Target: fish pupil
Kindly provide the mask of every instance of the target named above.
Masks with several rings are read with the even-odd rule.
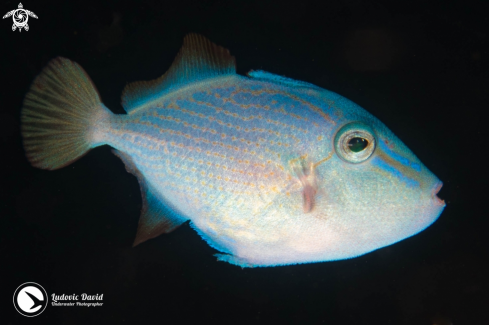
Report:
[[[353,152],[359,152],[364,150],[368,145],[368,140],[364,138],[356,137],[354,137],[348,141],[348,145],[349,149]]]

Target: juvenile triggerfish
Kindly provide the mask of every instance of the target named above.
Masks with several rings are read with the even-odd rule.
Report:
[[[348,99],[312,84],[287,78],[263,71],[249,71],[246,77],[236,74],[235,58],[227,50],[196,34],[184,37],[183,46],[168,71],[157,80],[129,83],[123,91],[122,104],[127,114],[115,115],[105,106],[86,72],[75,62],[59,57],[52,60],[35,79],[25,98],[21,114],[23,142],[27,157],[34,167],[52,170],[68,165],[93,148],[107,144],[139,181],[143,205],[134,245],[171,231],[187,221],[208,244],[219,251],[218,260],[245,267],[271,266],[337,260],[355,257],[394,243],[420,232],[436,220],[446,204],[436,196],[443,184],[382,122]]]

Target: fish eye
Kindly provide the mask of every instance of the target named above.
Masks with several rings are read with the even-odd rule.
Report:
[[[348,142],[348,146],[351,152],[359,152],[365,150],[366,147],[367,149],[368,144],[368,140],[364,138],[358,137],[357,137],[350,139]]]
[[[347,124],[340,128],[335,137],[335,149],[340,158],[347,162],[354,163],[360,163],[368,159],[374,152],[376,145],[375,135],[372,129],[366,124],[359,122],[354,122]]]

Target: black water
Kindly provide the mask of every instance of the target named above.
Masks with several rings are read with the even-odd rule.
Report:
[[[2,168],[0,178],[1,324],[170,324],[187,322],[309,324],[489,324],[487,308],[488,277],[487,140],[486,114],[489,107],[489,1],[369,1],[355,0],[315,1],[103,1],[81,0],[67,2],[27,1],[22,4],[40,18],[29,18],[30,31],[11,32],[12,18],[0,21],[0,140]],[[236,57],[240,75],[252,69],[261,69],[319,85],[353,100],[384,122],[445,184],[439,195],[448,204],[438,221],[422,233],[397,244],[351,260],[285,267],[244,269],[215,261],[212,249],[188,226],[132,249],[141,203],[138,183],[106,146],[96,149],[69,167],[53,172],[32,168],[24,157],[19,130],[19,115],[23,97],[34,77],[50,59],[61,55],[81,64],[94,81],[106,106],[121,114],[120,95],[127,82],[157,78],[167,70],[187,32],[198,32],[230,50]],[[27,318],[17,313],[11,301],[16,287],[29,280],[41,284],[49,294],[103,294],[103,307],[49,307],[38,317]],[[5,0],[0,4],[1,14],[16,8],[19,3]]]

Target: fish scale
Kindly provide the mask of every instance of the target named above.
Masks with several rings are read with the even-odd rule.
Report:
[[[176,160],[173,164],[153,165],[143,170],[148,173],[152,173],[163,168],[162,178],[176,184],[190,182],[182,175],[193,176],[200,176],[212,174],[205,187],[201,189],[201,195],[212,197],[218,196],[220,192],[231,193],[255,193],[259,195],[268,194],[274,183],[269,182],[270,174],[276,175],[280,178],[287,178],[280,163],[280,154],[276,153],[280,146],[288,147],[299,143],[308,122],[292,116],[284,120],[281,112],[274,111],[269,106],[277,96],[264,96],[267,92],[262,85],[260,94],[249,92],[247,88],[227,88],[213,87],[209,90],[195,93],[188,98],[167,99],[156,103],[142,114],[130,117],[138,123],[127,121],[117,125],[124,125],[124,132],[136,131],[141,134],[145,134],[147,143],[138,142],[137,146],[143,160],[136,164],[146,167],[145,160],[152,155],[158,155],[158,150],[154,151],[162,143],[169,144],[173,151],[168,151],[169,155],[176,154]],[[128,143],[114,144],[119,150],[130,152],[133,142]],[[257,116],[262,123],[250,125],[250,116]],[[214,99],[222,100],[225,95],[230,96],[225,107]],[[209,117],[213,116],[216,110],[222,112],[209,122]],[[250,182],[248,177],[254,175],[255,182]],[[305,109],[296,104],[298,112]],[[277,89],[269,93],[277,95]],[[278,94],[280,96],[287,98],[287,94]],[[281,118],[281,123],[272,123]],[[243,107],[251,104],[254,108]],[[271,91],[274,85],[268,85]],[[180,176],[175,175],[179,170]],[[152,142],[149,137],[157,141]],[[287,103],[290,107],[295,105]]]
[[[58,169],[76,160],[93,147],[109,144],[131,174],[136,176],[140,185],[143,204],[134,246],[173,230],[187,221],[208,244],[220,251],[218,260],[245,267],[269,266],[326,261],[355,257],[394,243],[421,231],[437,219],[446,204],[436,196],[442,184],[386,126],[359,106],[339,95],[311,84],[261,71],[251,71],[245,76],[236,75],[234,58],[226,50],[195,34],[190,34],[169,70],[155,81],[130,83],[123,92],[122,103],[127,115],[115,115],[104,106],[88,76],[79,65],[64,58],[54,59],[35,80],[24,101],[22,112],[22,131],[27,157],[34,166],[47,169]]]
[[[198,185],[199,195],[192,201],[202,200],[206,201],[224,194],[266,197],[277,187],[277,181],[269,181],[273,179],[280,181],[287,178],[277,159],[277,153],[273,150],[274,146],[264,140],[261,133],[275,143],[286,144],[287,138],[293,138],[283,133],[285,127],[268,122],[253,127],[261,131],[246,130],[250,124],[242,119],[255,112],[244,112],[241,106],[253,99],[237,101],[232,105],[226,106],[228,114],[211,122],[205,116],[217,108],[216,104],[205,100],[213,97],[212,92],[221,93],[218,88],[211,91],[210,95],[206,92],[198,92],[190,98],[199,98],[200,102],[197,106],[188,105],[189,100],[180,99],[163,101],[155,104],[155,108],[149,109],[140,116],[132,116],[140,122],[135,125],[128,121],[123,124],[126,132],[133,130],[139,133],[150,135],[155,142],[148,141],[144,146],[138,143],[137,147],[143,160],[134,160],[138,166],[143,166],[144,174],[158,174],[161,182],[171,186],[174,190],[167,189],[163,195],[174,201],[173,197],[177,195],[184,196],[193,191],[187,191],[192,186]],[[155,149],[161,141],[169,145],[168,155],[177,154],[174,161],[146,166],[146,157],[155,156],[154,150],[144,150],[151,146]],[[123,143],[113,146],[129,153],[134,142]],[[221,136],[235,127],[240,127],[241,132]],[[185,187],[183,192],[177,188],[177,184]],[[181,107],[186,107],[186,112],[182,114]],[[270,114],[270,118],[277,118],[276,114]],[[163,107],[174,107],[170,111]],[[235,112],[239,112],[242,116],[235,116]],[[210,104],[206,111],[206,103]],[[255,102],[254,106],[261,106]],[[250,175],[254,181],[250,182]],[[149,124],[140,124],[145,121]],[[201,184],[204,178],[205,185]],[[231,127],[226,123],[232,123]],[[189,135],[190,139],[184,135]]]

